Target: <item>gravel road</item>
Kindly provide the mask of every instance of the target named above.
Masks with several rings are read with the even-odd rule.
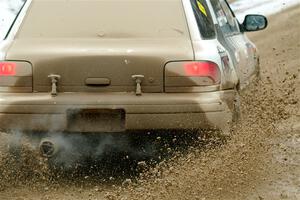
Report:
[[[149,199],[226,200],[262,199],[278,200],[276,199],[300,200],[300,63],[300,7],[298,6],[271,17],[269,26],[267,30],[249,35],[259,48],[261,57],[261,78],[241,93],[242,105],[242,119],[240,124],[235,127],[232,135],[228,138],[219,138],[208,133],[201,136],[189,136],[176,133],[166,139],[158,134],[155,140],[161,150],[152,159],[142,160],[134,159],[126,155],[110,155],[108,160],[99,162],[95,165],[90,163],[88,169],[82,167],[74,172],[57,173],[53,174],[45,164],[45,160],[40,158],[32,146],[25,143],[22,149],[22,159],[17,162],[7,151],[7,142],[11,138],[3,132],[0,136],[0,200],[13,199],[19,200],[40,199],[100,199],[114,200]]]

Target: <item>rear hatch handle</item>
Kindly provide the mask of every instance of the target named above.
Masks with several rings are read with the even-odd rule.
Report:
[[[85,80],[85,84],[88,86],[108,86],[112,83],[111,82],[109,78],[88,78]]]
[[[135,81],[136,85],[136,90],[135,92],[137,96],[143,95],[142,94],[142,89],[141,84],[145,76],[143,75],[132,75],[132,79]]]
[[[57,92],[57,88],[58,80],[62,77],[59,75],[55,74],[52,74],[48,75],[48,77],[49,79],[50,77],[52,86],[51,92],[51,96],[57,96],[58,90]]]

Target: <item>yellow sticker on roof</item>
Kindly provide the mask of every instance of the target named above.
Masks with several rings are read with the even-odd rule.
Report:
[[[207,13],[205,8],[202,3],[198,0],[197,0],[197,4],[200,11],[207,17]]]

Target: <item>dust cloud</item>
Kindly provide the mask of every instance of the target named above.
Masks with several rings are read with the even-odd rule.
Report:
[[[295,200],[300,198],[300,182],[299,177],[300,171],[300,150],[299,111],[300,66],[299,57],[300,48],[299,37],[299,27],[300,7],[296,7],[270,19],[270,26],[268,30],[250,35],[260,49],[261,61],[261,78],[257,80],[241,93],[242,111],[242,120],[234,127],[230,136],[225,138],[213,133],[204,132],[200,133],[176,133],[178,132],[133,134],[125,140],[108,137],[97,150],[88,149],[87,154],[92,155],[89,151],[98,152],[96,158],[101,154],[101,159],[90,158],[71,170],[57,170],[49,169],[49,160],[40,157],[36,150],[37,146],[22,139],[21,157],[17,159],[7,146],[10,136],[4,133],[1,134],[0,177],[0,199],[105,199],[109,200],[160,199],[197,199],[201,200],[234,199],[286,199]],[[82,163],[83,159],[72,159],[65,164]],[[73,144],[80,142],[87,142],[79,136],[74,139]],[[127,151],[118,151],[118,147],[128,147]],[[67,154],[64,158],[73,158]],[[94,147],[100,144],[96,141]],[[73,152],[72,148],[66,152]],[[68,148],[68,144],[62,144]]]

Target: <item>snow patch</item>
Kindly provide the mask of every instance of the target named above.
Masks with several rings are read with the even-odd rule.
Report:
[[[260,14],[268,16],[274,14],[278,13],[289,8],[297,5],[300,4],[300,0],[238,0],[230,4],[240,22],[242,22],[244,18],[247,14]]]
[[[0,0],[0,40],[1,40],[5,37],[7,33],[17,14],[22,6],[24,2],[24,0]]]

